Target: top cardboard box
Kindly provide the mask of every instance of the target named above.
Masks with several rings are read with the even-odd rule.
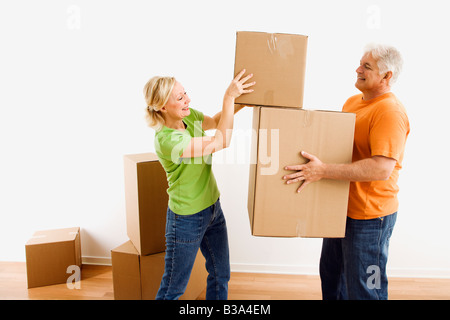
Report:
[[[246,69],[246,74],[253,73],[252,81],[256,81],[254,88],[254,92],[243,95],[236,99],[236,103],[249,105],[303,108],[304,85],[308,37],[303,35],[241,31],[236,33],[236,44],[235,65],[234,74],[237,75],[242,69]]]

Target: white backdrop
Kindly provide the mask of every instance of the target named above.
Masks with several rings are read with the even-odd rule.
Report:
[[[306,109],[340,110],[346,99],[358,91],[354,88],[355,74],[364,45],[372,41],[396,45],[405,58],[404,71],[393,90],[406,106],[412,129],[400,178],[400,208],[396,227],[391,242],[389,269],[391,275],[450,277],[448,182],[450,178],[446,163],[450,155],[447,145],[450,73],[448,31],[450,27],[448,1],[366,1],[358,0],[336,1],[212,1],[200,0],[182,1],[28,0],[0,2],[0,246],[0,261],[25,261],[24,244],[35,230],[78,226],[82,228],[82,253],[86,262],[108,262],[111,249],[127,240],[126,232],[123,175],[123,154],[153,151],[153,131],[146,126],[143,118],[145,105],[142,92],[145,83],[152,75],[175,75],[184,86],[192,99],[191,106],[211,115],[220,110],[223,94],[233,75],[236,31],[261,31],[306,34],[309,38],[304,104]],[[276,272],[317,274],[321,239],[289,239],[255,238],[250,235],[247,213],[248,153],[252,114],[249,108],[236,115],[234,139],[230,148],[215,155],[214,171],[222,194],[221,200],[228,223],[232,266],[233,271]]]

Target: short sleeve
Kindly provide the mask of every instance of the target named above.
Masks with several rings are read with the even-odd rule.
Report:
[[[155,140],[156,146],[156,150],[158,151],[160,157],[168,161],[178,164],[180,160],[182,154],[190,142],[192,138],[187,131],[181,132],[177,131],[173,131],[172,133],[160,138]]]
[[[399,111],[387,111],[374,118],[374,120],[370,132],[370,143],[372,156],[383,156],[395,159],[395,160],[400,161],[406,142],[409,131],[409,124],[405,114]]]
[[[193,116],[194,121],[199,121],[203,122],[204,120],[204,114],[200,111],[191,108],[190,111],[191,111],[191,115]]]

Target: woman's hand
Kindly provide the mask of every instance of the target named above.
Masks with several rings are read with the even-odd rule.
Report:
[[[247,83],[246,83],[249,79],[253,77],[253,74],[250,74],[245,77],[241,79],[241,78],[244,74],[246,70],[244,68],[233,80],[227,89],[225,95],[225,97],[229,97],[235,99],[242,95],[242,94],[249,93],[255,91],[252,89],[247,89],[252,86],[257,82]]]

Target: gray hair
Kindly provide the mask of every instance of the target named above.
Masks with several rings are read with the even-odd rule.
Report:
[[[399,74],[401,73],[403,64],[403,60],[401,55],[399,51],[395,48],[391,46],[382,45],[378,44],[370,44],[365,47],[364,51],[364,55],[370,53],[371,53],[373,58],[377,60],[377,64],[381,74],[391,71],[393,75],[390,81],[390,85],[394,84],[398,78]]]

